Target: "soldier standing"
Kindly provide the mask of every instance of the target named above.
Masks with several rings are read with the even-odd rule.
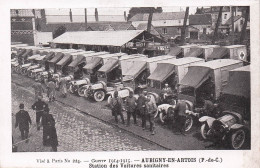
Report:
[[[148,95],[146,101],[145,105],[146,107],[148,122],[149,120],[151,134],[154,135],[155,133],[154,128],[155,130],[154,116],[157,110],[157,108],[156,104],[152,100],[150,95]]]
[[[175,118],[173,122],[174,122],[174,123],[183,135],[185,135],[184,133],[185,129],[186,113],[187,108],[186,107],[186,102],[182,100],[177,100],[177,102],[176,106],[174,110],[175,112],[175,116],[174,114]]]
[[[137,100],[137,108],[142,118],[142,126],[143,130],[145,129],[146,125],[146,120],[145,105],[146,98],[144,94],[145,93],[140,93],[140,94]]]
[[[16,120],[15,127],[16,129],[18,125],[21,133],[21,136],[22,140],[27,139],[26,142],[27,144],[28,140],[29,127],[29,123],[31,126],[31,119],[27,111],[24,110],[24,104],[20,104],[19,106],[20,110],[16,115]]]
[[[66,79],[62,78],[61,78],[60,82],[61,92],[64,98],[68,97],[67,96],[67,83]]]
[[[42,100],[40,96],[37,101],[32,105],[32,109],[35,110],[36,110],[36,118],[37,130],[40,130],[40,120],[43,114],[43,111],[49,106],[43,101]]]
[[[49,102],[54,101],[55,101],[56,91],[56,85],[54,81],[52,80],[51,79],[48,83],[47,87],[48,87],[49,98]]]
[[[112,98],[110,106],[111,106],[112,114],[115,118],[116,123],[118,123],[118,115],[120,115],[121,119],[123,124],[125,124],[124,119],[122,112],[122,103],[123,103],[121,98],[118,95],[118,91],[115,91],[114,93],[114,97]]]
[[[39,96],[42,97],[44,92],[44,89],[42,85],[39,81],[35,81],[37,82],[31,86],[34,88],[35,94],[35,98],[36,100]]]
[[[131,125],[130,124],[130,120],[131,116],[133,116],[134,122],[134,124],[137,124],[136,119],[136,99],[133,95],[133,91],[130,91],[129,96],[130,97],[127,97],[126,101],[127,117],[127,126]]]

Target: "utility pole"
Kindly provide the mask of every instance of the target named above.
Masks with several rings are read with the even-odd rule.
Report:
[[[234,42],[234,9],[232,5],[231,7],[231,43],[233,46]]]
[[[99,20],[98,15],[98,11],[96,7],[95,10],[95,18],[98,23]]]
[[[70,22],[73,22],[72,15],[72,11],[71,8],[69,13],[70,15]]]
[[[221,6],[219,10],[217,22],[215,26],[214,37],[213,35],[212,44],[214,45],[217,38],[218,28],[221,21],[222,15],[223,6]]]
[[[85,31],[87,31],[87,9],[85,7],[84,12],[85,10]]]
[[[240,43],[243,44],[243,42],[245,39],[246,30],[247,24],[249,17],[249,7],[246,7],[245,20],[242,28],[240,40]]]
[[[189,7],[186,7],[186,10],[183,24],[183,28],[181,30],[181,44],[182,46],[185,42],[186,28],[187,21],[189,13]]]

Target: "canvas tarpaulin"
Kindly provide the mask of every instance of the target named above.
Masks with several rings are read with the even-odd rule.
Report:
[[[95,68],[100,62],[101,64],[102,59],[98,57],[94,57],[90,62],[86,64],[83,68],[87,70],[91,70]]]
[[[144,61],[136,61],[128,70],[125,74],[121,74],[127,76],[136,76],[141,73],[144,68],[145,70],[146,64],[146,62]]]
[[[58,53],[53,57],[55,58],[53,58],[48,62],[51,63],[56,63],[63,57],[63,53]]]
[[[226,57],[224,56],[228,54],[228,49],[227,48],[223,48],[219,47],[221,48],[214,48],[212,54],[208,56],[208,59],[220,59]]]
[[[68,66],[68,67],[72,67],[73,68],[77,66],[85,57],[81,55],[78,55],[75,60],[71,62]]]
[[[229,72],[229,79],[228,83],[225,88],[224,86],[223,93],[233,95],[241,96],[246,98],[250,98],[250,66],[246,66],[246,67],[239,68],[235,70]]]
[[[197,48],[195,49],[191,49],[190,52],[189,52],[185,55],[188,57],[197,57],[201,55],[202,53],[203,55],[203,49]]]
[[[169,55],[175,56],[179,55],[182,51],[182,48],[178,47],[173,47],[175,48],[172,48],[168,54]]]
[[[116,59],[112,59],[108,60],[98,71],[101,72],[103,72],[107,73],[111,71],[118,66],[119,61]]]
[[[70,55],[65,55],[57,64],[57,65],[62,66],[64,66],[67,62],[68,64],[68,61],[73,57]]]
[[[180,83],[181,85],[190,86],[196,88],[197,88],[207,80],[209,76],[210,70],[209,68],[205,67],[193,66],[195,67],[189,67],[188,73],[187,73],[181,81]]]
[[[159,81],[161,82],[168,78],[174,71],[174,65],[170,64],[162,63],[158,63],[157,67],[156,68],[152,74],[148,77],[148,79],[153,80]]]

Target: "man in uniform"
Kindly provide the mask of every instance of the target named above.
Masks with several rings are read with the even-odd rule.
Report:
[[[136,119],[136,99],[133,95],[133,91],[130,91],[129,96],[128,98],[127,96],[126,102],[127,118],[127,126],[131,125],[130,124],[130,120],[131,116],[133,116],[134,122],[134,124],[137,124]]]
[[[173,92],[171,88],[169,87],[168,83],[166,83],[164,88],[162,89],[163,99],[165,100],[169,97],[173,96]]]
[[[34,88],[35,94],[35,98],[36,100],[39,96],[42,97],[44,92],[44,89],[42,85],[39,81],[35,81],[37,82],[31,86]]]
[[[123,124],[125,124],[124,119],[122,112],[122,107],[123,103],[121,98],[118,95],[118,91],[115,91],[114,93],[114,97],[112,98],[110,106],[112,111],[112,114],[115,118],[116,123],[118,123],[118,115],[120,115],[121,119]]]
[[[40,120],[43,114],[43,112],[48,106],[44,101],[43,102],[41,97],[38,97],[38,100],[32,105],[32,109],[35,110],[36,110],[36,118],[37,130],[40,130]]]
[[[146,105],[147,116],[148,122],[149,120],[151,134],[153,135],[155,134],[154,129],[155,129],[154,116],[157,110],[157,108],[156,104],[152,100],[150,95],[148,95],[146,100],[145,107]]]
[[[177,100],[177,102],[176,106],[174,110],[175,114],[174,117],[175,115],[175,119],[172,121],[174,122],[173,125],[177,126],[177,127],[183,135],[185,135],[184,133],[185,129],[186,113],[187,108],[186,106],[186,102],[182,100]]]
[[[143,92],[139,94],[139,96],[137,100],[137,109],[139,112],[142,118],[142,126],[143,130],[145,129],[146,125],[146,119],[145,104],[146,98],[144,94],[144,92]]]
[[[54,81],[52,80],[50,80],[47,85],[49,96],[49,102],[54,101],[55,101],[56,91],[56,85]]]
[[[49,140],[49,142],[52,148],[53,153],[54,152],[57,152],[58,141],[57,134],[55,126],[55,122],[51,121],[53,120],[48,120],[47,125],[48,131],[47,129]],[[51,115],[50,113],[49,115]]]
[[[20,110],[16,115],[16,120],[15,127],[16,129],[18,125],[21,133],[21,136],[22,140],[27,139],[26,142],[27,144],[28,140],[29,127],[29,123],[31,126],[31,119],[27,111],[24,110],[24,104],[20,104],[19,106]]]
[[[68,97],[67,96],[67,80],[63,78],[61,78],[60,83],[61,92],[64,98]]]
[[[201,111],[202,114],[208,116],[215,117],[214,114],[215,116],[214,112],[216,108],[212,101],[210,100],[202,99],[202,103],[204,104],[202,108],[196,108],[196,111]]]

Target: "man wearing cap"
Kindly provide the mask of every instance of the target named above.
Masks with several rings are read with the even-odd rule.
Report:
[[[118,115],[120,115],[123,125],[125,123],[124,120],[124,118],[122,112],[122,107],[123,103],[121,98],[118,95],[118,91],[116,91],[114,92],[114,96],[111,100],[111,104],[110,105],[112,112],[112,114],[115,118],[116,123],[118,123]]]
[[[24,110],[24,104],[21,103],[19,106],[20,110],[16,115],[16,120],[15,127],[16,129],[18,125],[21,133],[21,136],[22,140],[27,139],[28,139],[29,127],[29,123],[31,126],[31,119],[28,112]],[[28,141],[29,140],[26,140],[26,144]]]
[[[138,98],[137,101],[137,109],[139,112],[142,118],[142,126],[143,130],[145,129],[146,125],[146,119],[145,104],[146,99],[145,94],[146,94],[145,92],[147,91],[144,91],[140,93]]]
[[[43,114],[43,112],[48,106],[44,101],[43,102],[41,97],[38,97],[38,100],[32,105],[32,109],[36,111],[36,118],[37,130],[40,130],[40,120]]]
[[[154,120],[154,116],[157,110],[157,107],[154,101],[152,101],[151,96],[152,95],[148,95],[146,100],[145,107],[146,105],[147,118],[150,124],[150,130],[152,135],[156,134],[155,133],[154,130],[155,126],[153,125],[155,125]]]
[[[134,122],[134,124],[137,124],[136,119],[136,99],[133,95],[133,91],[130,91],[129,96],[130,97],[127,97],[126,101],[127,117],[127,126],[131,125],[130,124],[130,120],[131,116],[133,116]]]
[[[177,100],[177,103],[174,110],[174,114],[175,118],[174,116],[175,119],[173,121],[174,123],[182,134],[185,135],[184,133],[186,117],[186,112],[187,108],[186,106],[186,102],[182,100]]]
[[[53,79],[49,81],[47,85],[49,96],[49,102],[54,101],[55,101],[56,91],[56,85]]]
[[[164,88],[162,89],[163,99],[165,100],[169,97],[173,95],[173,91],[172,90],[169,86],[168,83],[166,83]]]

